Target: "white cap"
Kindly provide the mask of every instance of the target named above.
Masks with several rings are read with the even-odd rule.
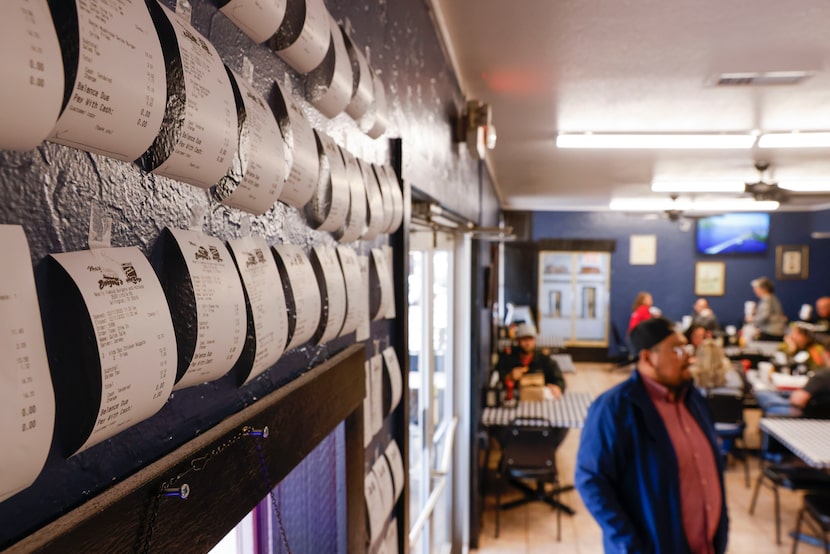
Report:
[[[526,323],[520,323],[515,330],[515,335],[516,339],[527,337],[536,337],[537,333],[535,328],[533,325]]]

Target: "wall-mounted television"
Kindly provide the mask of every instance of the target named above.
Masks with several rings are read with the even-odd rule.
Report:
[[[739,212],[704,217],[697,220],[696,231],[696,243],[697,253],[705,255],[738,254],[758,254],[765,253],[768,248],[770,217],[769,213]]]

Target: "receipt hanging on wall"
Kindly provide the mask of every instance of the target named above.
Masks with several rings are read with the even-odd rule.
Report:
[[[346,287],[346,313],[340,335],[342,336],[356,331],[361,321],[367,319],[366,312],[368,308],[368,301],[365,295],[365,288],[362,278],[359,260],[354,250],[345,246],[338,246],[336,250]]]
[[[371,250],[370,256],[369,273],[369,313],[372,320],[378,320],[385,319],[391,308],[394,308],[394,290],[391,271],[390,270],[386,254],[380,249],[375,248]]]
[[[310,258],[320,290],[322,305],[321,317],[317,331],[311,341],[320,344],[329,342],[338,336],[343,325],[347,308],[346,287],[336,250],[330,247],[322,246],[314,246],[311,251]]]
[[[258,43],[263,43],[275,34],[284,19],[286,11],[287,0],[219,0],[220,11],[251,39]]]
[[[57,35],[46,0],[4,0],[0,20],[0,72],[1,83],[0,92],[0,149],[27,150],[34,148],[48,136],[54,126],[60,112],[64,91],[64,79],[62,55]]]
[[[374,463],[372,469],[378,480],[382,505],[384,513],[387,517],[391,513],[395,499],[394,488],[390,469],[387,461],[385,457],[381,455]]]
[[[401,369],[395,349],[391,345],[382,351],[382,355],[390,382],[391,402],[387,415],[391,414],[400,402],[402,394],[402,376]]]
[[[4,446],[0,455],[0,502],[31,485],[45,464],[51,443],[54,429],[55,400],[48,365],[29,247],[22,227],[14,225],[0,225],[0,238],[5,262],[0,269],[0,441]]]
[[[322,300],[312,264],[302,248],[295,245],[282,244],[273,246],[273,250],[284,289],[288,308],[289,326],[289,342],[285,350],[290,350],[307,342],[312,339],[319,325],[322,309]]]
[[[402,223],[404,210],[403,201],[403,194],[395,172],[389,165],[380,166],[381,173],[386,180],[387,186],[387,190],[391,195],[393,211],[391,220],[388,228],[384,231],[387,233],[395,233]]]
[[[241,124],[237,152],[229,169],[212,190],[214,197],[225,204],[256,215],[262,215],[273,207],[281,193],[289,170],[287,147],[275,117],[265,101],[247,81],[228,69],[228,74],[233,89]]]
[[[162,233],[154,251],[153,260],[164,286],[176,331],[176,336],[179,347],[175,389],[179,389],[219,379],[229,372],[243,351],[247,330],[246,308],[241,280],[227,247],[220,239],[196,231],[166,228]]]
[[[287,140],[292,162],[290,171],[284,187],[280,195],[279,200],[300,210],[311,199],[318,185],[319,165],[319,155],[313,130],[299,105],[279,84],[275,83],[279,92],[276,96],[274,110],[275,115],[283,135]]]
[[[362,173],[356,158],[344,149],[340,149],[345,164],[350,196],[349,208],[346,219],[346,223],[342,233],[338,232],[333,234],[340,243],[350,243],[360,238],[367,226],[367,197]]]
[[[387,233],[391,225],[394,215],[394,205],[393,194],[389,187],[389,183],[381,166],[374,164],[368,164],[371,168],[380,192],[382,203],[382,220],[380,229],[380,233]]]
[[[384,454],[389,464],[395,489],[395,501],[399,498],[405,486],[405,475],[403,462],[400,450],[396,441],[392,440],[385,450]]]
[[[137,247],[122,247],[53,254],[48,257],[47,339],[57,407],[57,435],[66,455],[88,448],[155,414],[167,401],[175,380],[177,347],[171,316],[163,290],[149,262]]]
[[[369,136],[374,139],[379,138],[385,131],[388,126],[388,109],[385,92],[384,85],[380,77],[377,73],[370,69],[373,85],[373,95],[374,99],[367,113],[359,122],[360,128]]]
[[[361,238],[364,240],[374,240],[382,230],[384,214],[383,203],[378,181],[370,163],[358,159],[358,163],[360,167],[363,177],[368,209],[367,220],[367,226]]]
[[[342,232],[348,213],[350,198],[349,184],[347,178],[345,165],[339,147],[334,143],[333,139],[324,133],[314,130],[320,157],[320,177],[317,188],[311,199],[304,207],[304,213],[309,224],[313,228],[325,231]]]
[[[376,435],[382,428],[384,416],[383,411],[382,390],[383,392],[383,371],[382,356],[378,354],[369,359],[370,366],[371,392],[371,409],[370,416],[372,424],[372,436]]]
[[[285,17],[282,24],[275,35],[273,43],[277,54],[294,69],[301,73],[307,73],[317,67],[323,60],[328,50],[330,41],[329,14],[322,0],[288,0]]]
[[[53,142],[125,161],[133,161],[148,149],[160,130],[164,116],[167,89],[165,63],[158,35],[144,0],[50,0],[50,8],[60,31],[59,36],[65,59],[66,91],[61,115],[49,138]]]
[[[167,67],[168,93],[163,124],[151,147],[135,162],[144,170],[208,189],[219,181],[231,165],[237,146],[238,126],[234,96],[227,72],[216,50],[211,43],[177,15],[154,0],[147,4],[159,35]]]
[[[369,471],[364,480],[365,494],[365,499],[367,514],[367,519],[369,526],[370,544],[376,542],[381,535],[384,523],[389,513],[384,511],[382,494],[377,477],[373,471]]]
[[[362,51],[357,47],[348,34],[345,29],[341,27],[341,32],[352,69],[352,89],[350,101],[346,108],[348,115],[358,122],[367,111],[373,101],[373,82],[368,63]]]
[[[246,291],[254,325],[255,355],[250,369],[247,375],[243,375],[245,383],[249,382],[273,365],[282,354],[287,343],[288,333],[288,318],[286,301],[279,274],[271,249],[263,238],[250,237],[229,241],[228,245],[234,257]]]
[[[329,118],[333,118],[344,111],[351,98],[352,86],[352,69],[341,31],[330,14],[328,17],[331,37],[328,51],[322,63],[307,76],[306,83],[306,93],[309,100],[319,111]]]

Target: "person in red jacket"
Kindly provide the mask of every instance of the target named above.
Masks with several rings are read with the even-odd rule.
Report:
[[[632,312],[630,318],[628,329],[628,333],[641,322],[652,318],[653,297],[650,293],[642,291],[637,294],[637,295],[632,306]]]

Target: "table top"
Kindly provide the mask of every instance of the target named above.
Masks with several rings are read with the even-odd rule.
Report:
[[[830,420],[821,420],[798,418],[761,418],[760,423],[760,428],[773,436],[809,465],[818,468],[830,468]]]
[[[482,423],[485,427],[496,426],[507,426],[514,418],[524,418],[546,420],[556,427],[582,428],[588,409],[594,397],[589,393],[565,392],[560,399],[536,401],[519,401],[516,407],[485,407],[482,413]]]

